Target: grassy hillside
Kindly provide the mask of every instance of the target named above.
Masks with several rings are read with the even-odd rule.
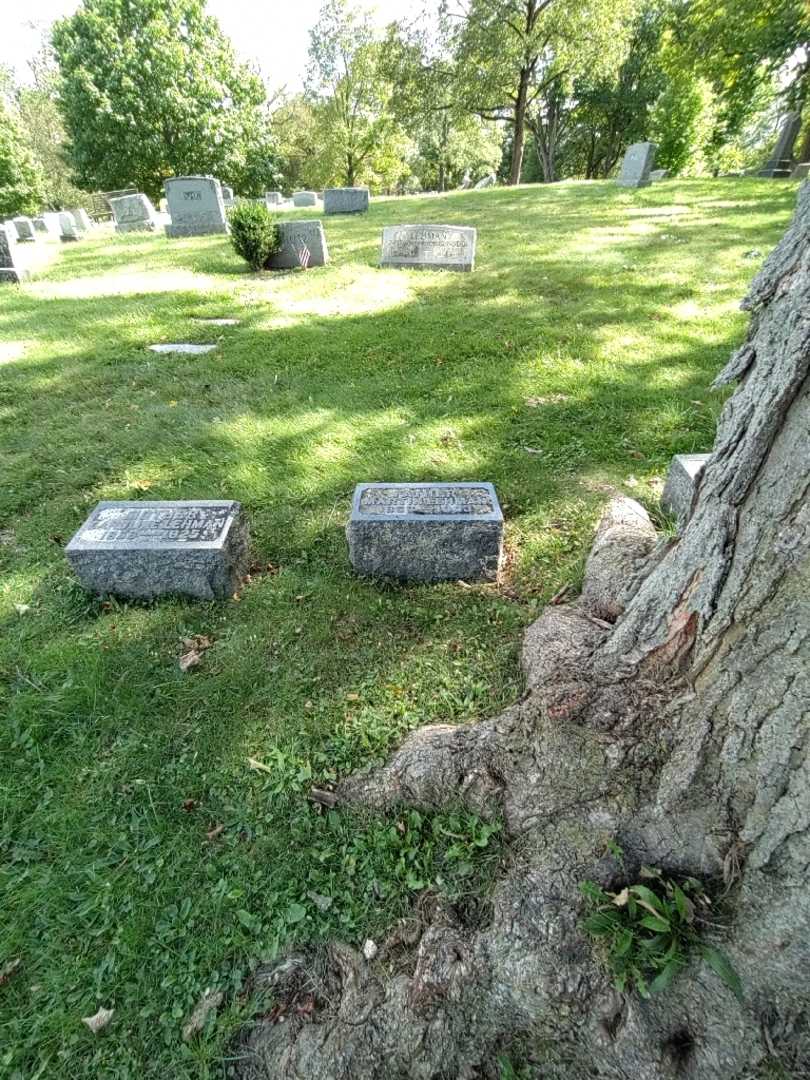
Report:
[[[244,983],[251,968],[295,940],[376,938],[429,887],[457,896],[485,893],[501,853],[499,834],[465,813],[368,819],[344,812],[321,813],[304,799],[309,786],[380,758],[405,732],[424,722],[466,722],[501,709],[521,690],[517,655],[522,630],[564,583],[576,584],[598,512],[614,488],[654,505],[671,454],[709,449],[722,399],[709,385],[745,329],[737,303],[790,216],[796,184],[735,180],[660,184],[636,193],[607,184],[568,184],[375,202],[368,216],[325,219],[332,262],[327,268],[269,275],[249,274],[223,238],[97,237],[63,249],[29,286],[0,289],[0,964],[0,1073],[16,1077],[197,1078],[220,1075],[239,1024],[272,1006]],[[252,521],[254,571],[237,598],[218,605],[166,599],[149,605],[90,598],[75,583],[61,549],[98,499],[226,498],[241,499]],[[343,531],[355,482],[423,479],[494,481],[508,521],[508,566],[499,586],[392,587],[355,579],[349,569]],[[466,223],[479,229],[478,267],[472,275],[377,269],[381,226],[422,221]],[[224,991],[224,1006],[199,1037],[183,1042],[183,1023],[207,986]],[[206,357],[156,355],[145,346],[170,341],[219,342]],[[182,673],[177,660],[194,634],[214,640],[198,667]],[[95,1036],[80,1022],[101,1006],[116,1010],[106,1030]],[[214,316],[239,318],[235,328],[215,328],[194,320]]]

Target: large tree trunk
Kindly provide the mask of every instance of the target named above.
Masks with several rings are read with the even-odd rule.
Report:
[[[517,97],[514,109],[514,133],[509,181],[509,185],[516,185],[520,183],[521,178],[525,139],[526,114],[530,73],[530,68],[525,66],[521,70]]]
[[[294,997],[303,980],[318,1004],[314,1016],[302,1021],[259,1021],[241,1040],[243,1077],[305,1080],[461,1080],[499,1075],[493,1061],[499,1049],[522,1044],[546,1078],[714,1079],[810,1075],[810,893],[810,722],[810,468],[810,185],[805,185],[795,221],[754,282],[744,306],[753,311],[748,339],[719,378],[741,383],[720,417],[715,446],[683,533],[674,541],[657,542],[646,512],[628,500],[614,500],[599,528],[579,600],[568,606],[551,606],[527,632],[523,657],[528,687],[523,699],[496,718],[472,726],[423,728],[380,770],[346,779],[337,798],[383,810],[404,802],[431,809],[459,799],[483,813],[503,812],[513,851],[488,918],[473,921],[437,902],[409,953],[400,935],[371,962],[336,944],[316,962],[297,957],[258,976],[280,996]],[[743,979],[743,1004],[695,960],[667,990],[647,1001],[615,992],[582,933],[578,883],[589,878],[608,884],[635,878],[641,864],[726,882],[727,925],[714,931]],[[608,853],[611,840],[624,850],[623,866]],[[775,1056],[785,1071],[763,1071]]]

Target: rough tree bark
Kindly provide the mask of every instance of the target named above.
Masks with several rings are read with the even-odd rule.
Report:
[[[717,381],[740,381],[720,418],[715,446],[684,530],[675,541],[658,542],[643,508],[627,500],[614,501],[602,523],[589,561],[582,595],[569,606],[550,607],[526,633],[523,656],[528,688],[523,698],[496,718],[465,727],[431,727],[414,732],[384,768],[346,779],[338,799],[384,810],[403,802],[434,809],[459,798],[486,815],[496,808],[504,815],[513,850],[488,918],[472,920],[438,902],[411,946],[397,933],[372,963],[336,944],[317,962],[298,956],[257,976],[284,998],[305,983],[318,1005],[309,1021],[259,1022],[241,1040],[241,1076],[266,1080],[453,1080],[497,1076],[494,1053],[517,1042],[530,1047],[542,1078],[722,1078],[810,1074],[810,893],[810,782],[808,752],[810,741],[810,506],[810,185],[804,185],[793,224],[754,282],[744,306],[752,312],[749,335]],[[664,992],[646,1001],[614,992],[579,928],[578,882],[589,877],[607,884],[633,877],[642,863],[728,882],[728,923],[715,932],[744,981],[743,1005],[696,961]],[[607,852],[610,839],[625,849],[623,870]],[[782,1062],[784,1073],[761,1072],[773,1056]]]

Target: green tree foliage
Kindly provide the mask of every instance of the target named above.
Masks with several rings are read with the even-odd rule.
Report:
[[[42,173],[34,159],[24,134],[24,130],[17,111],[7,96],[0,93],[0,218],[18,215],[34,215],[42,208],[45,196]]]
[[[69,136],[68,155],[79,182],[90,189],[112,189],[131,184],[157,199],[163,180],[169,176],[198,173],[216,175],[245,194],[258,191],[275,180],[275,167],[267,127],[264,87],[259,77],[235,59],[233,49],[215,19],[205,14],[205,0],[83,0],[77,13],[56,23],[51,37],[60,72],[60,104]]]
[[[312,71],[307,90],[313,108],[319,151],[323,158],[323,165],[332,180],[351,186],[363,181],[378,187],[390,180],[390,158],[397,151],[391,144],[401,140],[402,133],[397,131],[391,108],[391,86],[385,77],[381,61],[382,45],[376,38],[370,14],[347,0],[325,0],[318,21],[310,33],[310,56]],[[386,175],[380,175],[381,164]]]
[[[575,78],[587,72],[596,75],[617,69],[624,56],[637,0],[471,0],[467,8],[458,8],[457,57],[466,78],[465,97],[468,108],[484,117],[505,120],[513,127],[512,154],[509,181],[517,184],[521,176],[527,118],[531,118],[532,127],[539,145],[545,145],[546,171],[552,179],[559,134],[559,113]]]
[[[233,208],[229,214],[232,244],[237,253],[246,260],[254,271],[264,268],[269,258],[280,250],[281,245],[279,229],[274,217],[263,204],[255,202],[242,202]]]

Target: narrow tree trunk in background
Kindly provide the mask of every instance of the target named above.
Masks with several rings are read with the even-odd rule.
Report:
[[[517,97],[514,110],[514,134],[509,184],[515,185],[520,183],[525,140],[525,129],[528,88],[530,76],[530,69],[524,66],[521,70]]]
[[[792,226],[758,274],[743,305],[752,312],[748,337],[719,378],[740,383],[720,416],[715,444],[681,536],[658,544],[646,511],[628,499],[614,499],[597,532],[580,597],[570,605],[550,606],[526,632],[523,655],[528,692],[496,718],[458,727],[439,725],[416,730],[384,768],[347,778],[337,789],[338,801],[389,811],[405,803],[431,810],[461,801],[481,814],[500,812],[513,845],[490,908],[474,917],[438,900],[425,900],[415,934],[396,927],[372,962],[339,943],[325,952],[295,955],[257,974],[254,983],[288,1005],[280,1020],[260,1019],[244,1036],[238,1049],[241,1077],[262,1080],[497,1080],[497,1054],[515,1045],[548,1080],[737,1080],[810,1076],[810,519],[810,188],[806,184]],[[633,883],[644,865],[727,884],[709,939],[727,951],[744,984],[742,1003],[697,959],[649,1001],[615,992],[580,928],[579,882],[591,878],[606,886]]]

